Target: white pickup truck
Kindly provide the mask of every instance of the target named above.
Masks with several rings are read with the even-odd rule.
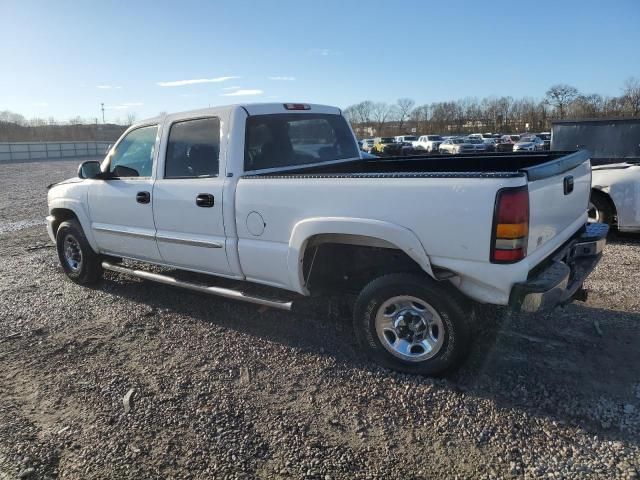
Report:
[[[608,226],[586,221],[592,171],[586,151],[461,156],[454,161],[433,156],[362,159],[353,133],[338,107],[302,104],[250,104],[211,108],[154,118],[129,127],[102,162],[83,162],[76,177],[49,187],[47,228],[67,277],[80,284],[94,283],[108,270],[211,294],[289,310],[299,297],[339,292],[356,294],[352,326],[362,348],[381,365],[407,372],[434,375],[449,371],[465,357],[474,327],[483,323],[472,314],[477,303],[504,305],[519,311],[539,311],[570,301],[582,293],[582,283],[601,257]],[[180,279],[183,270],[209,274],[210,283]],[[169,273],[154,273],[123,259],[165,266]],[[256,294],[256,284],[269,286],[268,293]],[[215,281],[214,276],[231,278],[240,282]],[[224,287],[231,282],[241,288]]]

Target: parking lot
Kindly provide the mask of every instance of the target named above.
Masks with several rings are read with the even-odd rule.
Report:
[[[482,308],[477,315],[477,346],[462,369],[446,380],[396,374],[371,365],[357,350],[349,318],[341,301],[303,303],[292,314],[209,297],[108,273],[95,290],[77,286],[65,278],[44,228],[46,185],[74,175],[79,160],[0,164],[0,478],[26,478],[457,478],[639,478],[640,468],[640,237],[612,236],[603,259],[588,281],[589,299],[543,315],[515,315],[499,309]]]

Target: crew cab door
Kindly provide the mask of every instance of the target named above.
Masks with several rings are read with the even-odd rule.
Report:
[[[225,246],[226,241],[223,219],[223,189],[225,178],[220,169],[221,141],[222,119],[215,116],[184,118],[178,116],[167,119],[161,144],[159,168],[153,191],[153,207],[158,249],[165,263],[186,269],[221,275],[230,275],[230,269]]]
[[[117,144],[103,163],[102,169],[112,174],[113,178],[91,180],[92,184],[88,187],[88,204],[92,230],[100,252],[144,260],[159,261],[160,257],[155,238],[155,229],[152,206],[154,154],[157,150],[158,136],[158,124],[141,126],[127,133]]]

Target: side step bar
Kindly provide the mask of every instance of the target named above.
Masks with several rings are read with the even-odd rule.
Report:
[[[224,288],[193,283],[180,280],[169,276],[121,266],[113,264],[103,260],[102,265],[103,269],[167,285],[180,287],[190,290],[231,299],[270,307],[288,311],[292,310],[292,301],[281,301],[268,299],[261,297],[248,295],[240,291]]]

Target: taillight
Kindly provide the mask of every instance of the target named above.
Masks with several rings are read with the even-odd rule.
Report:
[[[311,109],[310,105],[306,104],[294,103],[286,103],[284,104],[283,104],[285,109],[288,110],[309,110]]]
[[[528,189],[523,187],[500,189],[496,198],[494,216],[492,242],[490,259],[492,263],[514,263],[524,258],[527,253],[527,246],[529,222],[529,198]]]

